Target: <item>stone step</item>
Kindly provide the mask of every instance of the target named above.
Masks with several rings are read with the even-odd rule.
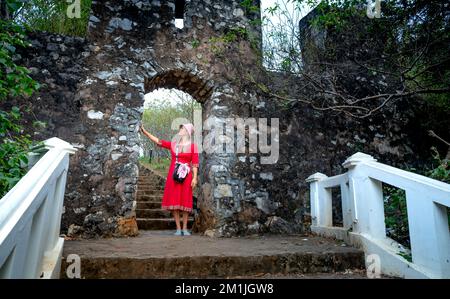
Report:
[[[163,185],[155,184],[139,183],[138,182],[138,187],[143,190],[156,189],[164,189],[165,186]]]
[[[143,187],[154,188],[163,188],[164,186],[164,184],[163,183],[147,182],[142,182],[138,181],[138,185]]]
[[[159,201],[147,201],[143,202],[137,201],[137,209],[156,209],[161,208],[161,202]]]
[[[61,271],[61,278],[67,278],[66,269],[73,262],[66,262],[68,255],[75,253],[79,255],[81,260],[81,278],[91,279],[110,278],[206,278],[261,277],[268,274],[275,277],[279,274],[285,276],[299,276],[303,275],[316,277],[325,275],[331,279],[337,273],[355,273],[362,272],[364,268],[364,252],[331,239],[327,239],[319,237],[298,235],[290,236],[269,236],[226,238],[211,238],[195,233],[191,236],[173,236],[174,230],[160,231],[148,231],[139,231],[138,237],[126,238],[75,240],[68,240],[64,242],[64,246]]]
[[[140,190],[138,186],[137,195],[137,196],[146,195],[163,195],[164,191],[164,190],[159,189],[145,190]]]
[[[139,182],[138,185],[140,187],[146,189],[152,188],[153,189],[164,189],[165,185],[163,184],[156,184]]]
[[[163,178],[162,178],[158,176],[152,175],[146,176],[148,175],[141,175],[143,176],[138,176],[138,179],[148,180],[163,181]]]
[[[136,198],[137,201],[145,202],[146,201],[161,201],[163,196],[163,194],[159,194],[159,195],[154,194],[152,195],[138,195]]]
[[[163,182],[165,181],[161,179],[156,177],[138,177],[138,181],[150,183],[158,183],[158,184]]]
[[[164,183],[164,181],[153,179],[155,178],[138,178],[138,182],[142,183],[155,184],[160,184]]]
[[[168,218],[172,217],[170,211],[158,208],[159,209],[136,209],[136,217],[139,218]]]
[[[164,181],[161,177],[153,175],[148,176],[144,175],[145,176],[139,176],[138,179],[141,180],[150,180],[158,182],[160,182]]]
[[[136,218],[137,224],[139,230],[175,230],[176,228],[175,220],[172,218]],[[193,217],[189,217],[188,220],[188,227],[191,227],[193,222]]]
[[[162,184],[166,181],[159,180],[152,178],[138,178],[138,182],[145,183],[158,184]]]
[[[154,177],[160,179],[161,179],[160,176],[156,175],[158,174],[150,173],[140,173],[139,177]]]

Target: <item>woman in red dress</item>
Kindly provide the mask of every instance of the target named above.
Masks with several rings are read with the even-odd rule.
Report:
[[[162,202],[162,209],[171,210],[175,220],[177,230],[174,235],[191,235],[187,227],[188,216],[193,208],[193,190],[197,184],[197,177],[199,162],[198,148],[196,144],[192,142],[193,125],[189,123],[180,125],[180,129],[174,141],[160,139],[151,134],[141,126],[141,132],[158,145],[171,151],[171,162],[166,180]],[[176,182],[173,178],[173,173],[175,165],[176,150],[178,153],[178,162],[183,163],[191,164],[189,168],[190,170],[182,183]],[[181,229],[180,220],[180,213],[182,213],[183,223],[183,229]]]

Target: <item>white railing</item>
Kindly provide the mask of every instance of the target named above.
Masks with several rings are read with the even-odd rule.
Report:
[[[450,205],[450,185],[436,180],[392,167],[378,162],[370,156],[362,153],[357,153],[349,157],[342,165],[348,169],[347,173],[332,177],[319,173],[311,175],[306,181],[310,183],[310,192],[312,224],[311,229],[314,233],[343,240],[352,245],[362,248],[367,256],[373,254],[379,255],[381,274],[410,278],[450,278],[450,236],[447,209]],[[386,236],[382,182],[405,190],[406,194],[407,210],[411,251],[409,252],[399,244]],[[332,204],[331,189],[335,187],[340,187],[342,204],[343,227],[334,227],[332,222]],[[405,259],[400,253],[411,254],[412,263]]]
[[[0,200],[0,278],[58,278],[59,276],[64,239],[59,237],[60,233],[60,226],[67,173],[69,164],[69,154],[77,151],[68,143],[55,137],[44,141],[45,145],[48,150],[44,155],[10,191]]]

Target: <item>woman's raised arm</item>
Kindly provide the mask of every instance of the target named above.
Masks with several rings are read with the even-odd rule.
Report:
[[[141,132],[146,136],[152,141],[157,144],[157,145],[167,149],[170,149],[171,147],[171,142],[166,140],[160,139],[153,135],[147,131],[145,129],[142,124],[140,127]]]
[[[140,130],[145,136],[146,136],[153,142],[159,145],[160,145],[160,141],[159,138],[158,138],[147,131],[145,129],[141,123]]]

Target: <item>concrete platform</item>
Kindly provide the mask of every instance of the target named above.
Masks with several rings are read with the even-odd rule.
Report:
[[[232,238],[212,238],[197,235],[187,236],[172,236],[173,231],[140,231],[140,236],[132,238],[107,239],[87,240],[74,240],[65,242],[61,278],[66,277],[65,271],[66,267],[65,258],[70,254],[78,254],[81,258],[81,278],[213,278],[258,277],[265,275],[317,274],[318,277],[324,273],[332,274],[336,272],[359,273],[364,269],[364,252],[336,241],[314,236],[263,236]]]

